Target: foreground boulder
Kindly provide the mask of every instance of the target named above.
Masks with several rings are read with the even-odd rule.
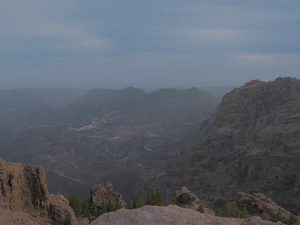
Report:
[[[121,225],[126,224],[145,225],[143,224],[152,225],[196,225],[207,224],[230,225],[261,225],[282,224],[281,222],[273,223],[269,221],[264,221],[257,217],[252,217],[248,219],[224,218],[214,216],[200,213],[195,210],[184,208],[174,205],[169,205],[164,207],[154,206],[144,206],[144,207],[132,210],[125,209],[121,209],[115,212],[107,213],[103,214],[90,224],[93,225],[98,225],[102,224],[109,225]]]
[[[5,225],[14,224],[24,224],[33,225],[37,224],[50,225],[76,225],[77,223],[73,210],[69,207],[67,199],[61,195],[50,195],[48,192],[45,171],[41,168],[26,164],[16,163],[8,163],[0,158],[0,206],[1,224]]]

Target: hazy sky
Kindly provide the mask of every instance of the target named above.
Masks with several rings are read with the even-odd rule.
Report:
[[[294,0],[160,0],[72,0],[68,1],[56,0],[0,0],[0,88],[33,87],[76,87],[85,88],[102,87],[119,88],[131,85],[138,87],[181,87],[227,85],[240,85],[251,79],[272,80],[279,76],[299,77],[300,65],[300,0]]]

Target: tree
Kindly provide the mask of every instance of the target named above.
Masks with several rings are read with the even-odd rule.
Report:
[[[117,210],[121,208],[122,208],[122,206],[120,202],[116,202],[115,205],[115,210]]]
[[[107,207],[108,212],[116,211],[115,210],[114,204],[112,204],[111,199],[109,199]]]
[[[143,207],[145,204],[145,197],[144,192],[141,192],[140,195],[138,205],[138,207]]]
[[[100,214],[100,215],[104,213],[105,213],[109,212],[107,210],[107,206],[105,201],[103,200],[101,205]]]
[[[85,217],[89,219],[90,220],[89,206],[87,201],[83,201],[82,204],[82,211],[83,217]]]
[[[136,200],[134,198],[133,203],[133,209],[136,209],[137,207]]]
[[[248,214],[247,210],[244,208],[241,212],[238,208],[236,204],[236,203],[227,202],[223,208],[216,211],[215,215],[220,217],[224,217],[245,218]]]
[[[204,213],[204,207],[202,203],[201,202],[197,210],[197,211],[201,213]]]
[[[248,213],[245,207],[244,207],[242,211],[240,213],[239,218],[248,218]]]
[[[162,202],[163,204],[162,199],[162,195],[160,191],[160,190],[157,189],[156,194],[156,205],[161,206],[162,206]]]
[[[70,207],[74,210],[75,216],[77,217],[81,215],[81,208],[82,204],[80,198],[77,196],[70,196],[66,199],[68,199]]]
[[[128,209],[133,209],[133,202],[132,201],[128,201],[127,206]]]
[[[91,210],[91,215],[93,216],[97,216],[97,209],[94,205]]]
[[[156,198],[156,190],[153,188],[152,188],[149,193],[148,196],[148,204],[153,205],[151,206],[157,205]]]

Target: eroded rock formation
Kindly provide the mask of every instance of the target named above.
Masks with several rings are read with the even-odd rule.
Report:
[[[182,189],[181,190],[177,190],[175,196],[173,200],[173,204],[177,205],[181,207],[186,208],[197,209],[201,203],[201,200],[194,194],[189,191],[186,187],[182,187]]]
[[[118,193],[113,191],[113,186],[111,183],[107,182],[103,183],[105,184],[96,184],[91,187],[90,192],[91,195],[89,200],[90,208],[94,208],[98,209],[101,208],[103,201],[105,204],[109,204],[109,201],[113,206],[118,205],[122,207],[126,207],[126,203],[123,199],[121,195]]]
[[[6,162],[0,158],[0,206],[1,224],[6,225],[14,224],[43,225],[76,225],[77,223],[73,210],[69,207],[67,199],[61,195],[53,195],[48,193],[45,171],[41,168],[26,164],[16,163],[10,163]]]
[[[246,209],[251,215],[255,215],[260,216],[267,219],[271,219],[275,217],[278,212],[280,212],[282,216],[288,219],[292,214],[283,208],[279,206],[273,201],[269,198],[267,198],[264,194],[260,193],[249,194],[242,192],[238,192],[237,195],[236,202],[238,207],[242,209],[242,208],[246,208]]]

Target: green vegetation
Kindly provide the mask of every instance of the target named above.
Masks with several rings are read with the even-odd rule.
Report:
[[[201,213],[204,213],[205,212],[203,204],[201,203],[198,208],[197,211]]]
[[[144,192],[141,192],[140,195],[138,205],[139,207],[143,207],[145,204],[145,197]]]
[[[139,200],[137,203],[135,200],[127,202],[127,208],[130,209],[134,209],[139,207],[143,207],[144,205],[161,206],[162,206],[163,203],[161,191],[157,189],[153,188],[148,192],[150,193],[146,194],[143,192],[141,192],[139,196]]]
[[[82,215],[84,218],[88,218],[90,222],[90,217],[89,206],[87,201],[83,201],[82,204]]]
[[[103,199],[102,201],[101,208],[99,209],[97,214],[100,215],[104,213],[108,212],[107,209],[107,205],[105,201]]]
[[[133,209],[133,202],[132,201],[128,201],[127,204],[127,209]]]
[[[70,207],[74,210],[75,216],[77,217],[81,215],[82,205],[81,199],[77,196],[71,196],[67,197],[67,198],[69,202]]]
[[[223,208],[216,211],[215,215],[221,217],[225,217],[242,218],[248,218],[248,213],[246,209],[244,207],[242,211],[239,210],[236,204],[236,203],[227,202]]]
[[[86,201],[81,202],[80,198],[76,196],[70,196],[68,197],[67,197],[70,206],[74,211],[76,217],[81,217],[88,218],[90,222],[91,220],[91,216],[96,217],[97,217],[103,214],[104,213],[111,212],[116,210],[122,208],[122,206],[120,202],[113,204],[110,198],[108,201],[108,203],[106,203],[103,199],[101,206],[102,207],[92,207],[90,210],[88,202]]]
[[[288,225],[291,225],[295,223],[296,221],[293,214],[290,214],[292,215],[288,218],[290,219],[288,219],[282,215],[281,211],[279,208],[278,210],[274,217],[272,218],[271,219],[272,222],[280,222],[284,223]]]
[[[162,195],[160,191],[155,189],[156,188],[152,188],[148,194],[147,197],[147,204],[154,206],[154,205],[161,206],[162,206]]]

